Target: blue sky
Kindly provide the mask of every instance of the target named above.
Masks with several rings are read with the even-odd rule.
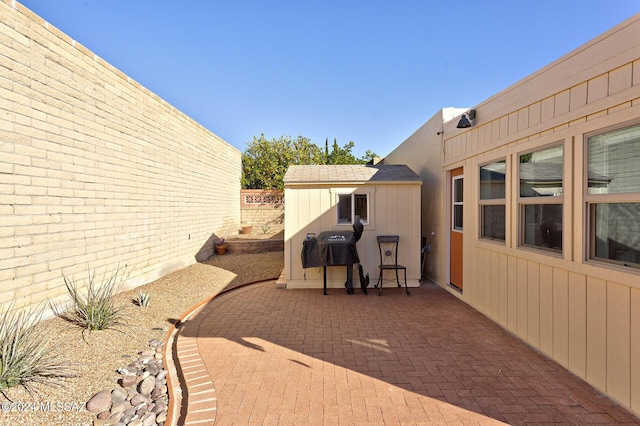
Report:
[[[336,138],[340,145],[355,141],[354,153],[359,156],[369,149],[384,157],[443,107],[472,107],[583,44],[640,11],[639,0],[539,0],[533,1],[499,0],[474,1],[342,0],[305,1],[301,0],[108,0],[25,0],[19,2],[117,68],[242,151],[254,136],[264,133],[267,138],[304,135],[320,146]]]

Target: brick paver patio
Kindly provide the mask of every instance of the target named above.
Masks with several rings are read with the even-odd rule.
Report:
[[[177,363],[185,381],[182,423],[187,424],[253,424],[259,425],[410,424],[577,424],[640,424],[639,419],[560,366],[524,344],[478,312],[434,284],[413,289],[409,297],[400,289],[388,288],[380,297],[371,290],[367,297],[358,290],[353,296],[340,289],[331,289],[326,297],[321,290],[279,290],[270,282],[240,288],[219,296],[204,306],[184,324],[177,338]]]

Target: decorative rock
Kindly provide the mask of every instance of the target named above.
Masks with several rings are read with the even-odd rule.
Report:
[[[119,413],[115,413],[110,416],[109,419],[114,420],[112,421],[118,422],[124,417],[124,413],[120,412]]]
[[[156,424],[156,414],[152,412],[151,412],[147,414],[141,419],[142,421],[142,425],[145,426],[155,426]]]
[[[162,389],[159,387],[155,387],[151,393],[151,397],[153,401],[162,395]]]
[[[93,425],[96,426],[115,426],[117,423],[111,419],[98,419],[93,422]]]
[[[131,407],[124,411],[124,416],[128,417],[130,421],[136,413],[136,411],[137,411],[135,407]]]
[[[140,404],[147,405],[151,402],[151,400],[148,396],[141,394],[139,394],[135,396],[130,401],[132,406],[138,407]]]
[[[126,389],[125,389],[121,387],[115,387],[111,393],[111,399],[112,403],[121,402],[126,400],[127,393]]]
[[[150,373],[150,375],[157,375],[161,369],[161,366],[160,366],[154,361],[150,362],[145,366],[145,371]]]
[[[157,348],[163,346],[164,343],[160,340],[155,338],[148,341],[149,345],[153,348]]]
[[[120,379],[120,383],[122,387],[127,387],[134,386],[137,382],[137,376],[133,375],[125,375]]]
[[[142,380],[138,386],[138,391],[139,393],[148,395],[151,393],[155,386],[155,377],[151,376],[149,376]]]
[[[122,401],[120,402],[114,402],[111,409],[111,413],[114,414],[119,413],[123,413],[127,410],[133,406],[127,401]]]
[[[106,410],[110,407],[111,403],[111,392],[108,390],[103,390],[94,395],[86,404],[86,409],[93,413],[99,413]]]
[[[110,391],[102,391],[93,396],[87,403],[86,409],[98,415],[93,424],[103,426],[148,426],[163,425],[167,418],[168,404],[167,385],[167,372],[164,368],[162,360],[162,341],[151,339],[149,343],[151,349],[139,352],[139,358],[127,366],[116,370],[122,375],[118,382],[121,386],[116,386]]]
[[[140,359],[139,359],[129,364],[128,368],[129,367],[131,367],[135,369],[136,370],[141,370],[144,366]]]
[[[142,364],[146,364],[147,363],[153,359],[153,356],[142,356],[139,360]]]

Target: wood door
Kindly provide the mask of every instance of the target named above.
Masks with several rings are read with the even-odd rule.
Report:
[[[451,208],[450,229],[450,284],[461,290],[463,287],[463,201],[463,168],[451,170],[450,179]]]

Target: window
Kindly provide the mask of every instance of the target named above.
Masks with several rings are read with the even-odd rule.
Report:
[[[505,219],[506,207],[505,192],[506,160],[501,160],[480,167],[480,221],[481,219],[480,234],[481,238],[496,240],[505,241]]]
[[[587,212],[589,225],[588,246],[589,258],[640,269],[640,169],[640,124],[587,137],[587,190],[586,199],[588,207]]]
[[[337,210],[338,214],[337,220],[338,224],[353,224],[357,218],[364,224],[369,224],[369,198],[368,194],[351,193],[353,194],[338,194]]]
[[[463,176],[457,176],[453,178],[452,197],[452,226],[453,230],[459,231],[463,231],[463,187]]]
[[[520,245],[561,253],[562,249],[563,197],[563,146],[559,145],[549,148],[523,154],[519,156]]]

